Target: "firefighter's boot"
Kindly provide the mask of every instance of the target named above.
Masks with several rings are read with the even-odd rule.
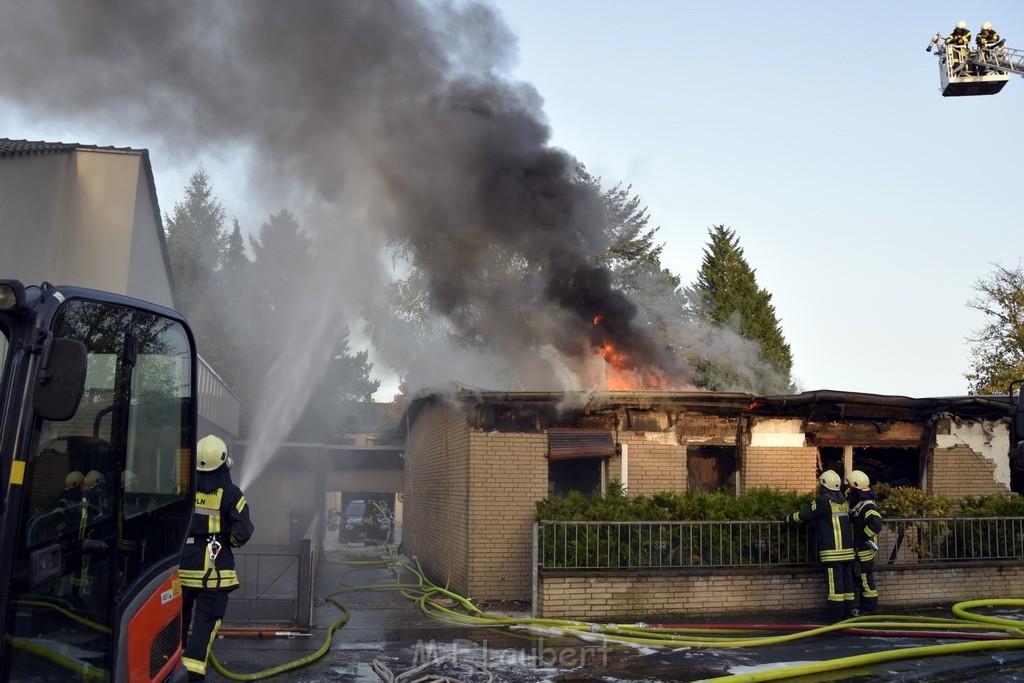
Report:
[[[860,601],[859,613],[862,615],[872,615],[877,613],[878,609],[878,597],[862,597]]]

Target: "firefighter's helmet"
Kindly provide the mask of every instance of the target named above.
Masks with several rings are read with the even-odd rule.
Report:
[[[84,476],[83,485],[84,490],[90,490],[97,486],[105,483],[105,478],[103,474],[96,470],[91,470]]]
[[[992,29],[992,25],[990,22],[986,22],[982,24],[982,30],[990,30]]]
[[[81,472],[76,470],[69,473],[64,480],[64,487],[65,491],[69,491],[73,489],[79,489],[85,477]]]
[[[832,470],[827,470],[820,475],[819,480],[820,484],[825,488],[832,491],[839,491],[841,486],[841,478],[838,473]]]
[[[859,470],[852,470],[847,478],[848,485],[855,489],[864,490],[869,490],[870,486],[870,481],[868,476],[863,472]]]
[[[227,455],[228,446],[222,439],[214,435],[209,435],[199,440],[197,447],[197,470],[207,472],[215,470],[226,463],[230,469],[232,464],[231,459]]]
[[[967,28],[967,25],[965,21],[958,21],[956,25],[956,28],[962,30]]]

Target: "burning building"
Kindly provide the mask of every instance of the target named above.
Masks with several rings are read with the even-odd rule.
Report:
[[[581,395],[558,392],[492,392],[460,387],[452,393],[423,395],[410,404],[399,430],[405,439],[405,552],[418,558],[435,581],[476,599],[529,600],[531,595],[531,529],[537,501],[573,490],[596,492],[615,479],[631,494],[728,488],[740,493],[759,486],[807,492],[816,489],[818,468],[863,469],[873,480],[946,495],[985,494],[1012,490],[1009,461],[1008,402],[997,397],[930,398],[924,399],[832,391],[813,391],[795,395],[760,397],[748,394],[683,391],[612,391]]]

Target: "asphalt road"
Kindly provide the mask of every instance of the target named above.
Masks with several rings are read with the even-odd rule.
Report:
[[[349,610],[350,620],[335,631],[327,653],[301,668],[273,676],[274,680],[306,682],[377,682],[394,677],[400,680],[426,680],[423,676],[447,676],[449,681],[477,682],[562,681],[691,681],[769,669],[776,666],[826,660],[858,654],[909,647],[939,645],[959,641],[853,635],[834,633],[788,643],[736,649],[696,649],[638,648],[587,641],[448,624],[423,615],[415,602],[392,589],[370,589],[337,594],[351,586],[383,586],[397,582],[392,570],[383,566],[350,563],[388,559],[382,548],[336,543],[327,545],[316,586],[315,626],[308,636],[289,638],[218,638],[212,652],[234,678],[226,678],[211,670],[207,681],[233,680],[307,657],[325,645],[329,626],[344,616],[342,610],[326,599],[333,594]],[[1024,647],[966,655],[921,658],[791,680],[818,681],[1024,681]],[[770,616],[766,614],[714,619],[802,624],[810,615]],[[504,615],[527,617],[527,613],[493,607]],[[949,611],[931,610],[921,616],[950,617]],[[1024,620],[1024,614],[1003,614]]]

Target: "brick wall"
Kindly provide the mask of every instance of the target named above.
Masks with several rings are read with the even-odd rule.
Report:
[[[802,492],[815,491],[818,486],[816,471],[818,452],[816,447],[759,447],[745,446],[742,456],[741,486],[743,492],[755,487],[767,487]]]
[[[470,595],[467,570],[469,559],[468,526],[469,436],[464,412],[444,401],[432,401],[425,404],[412,425],[406,440],[405,477],[406,490],[403,529],[403,544],[406,553],[417,558],[431,579],[463,595]]]
[[[640,573],[562,574],[541,577],[537,614],[543,618],[574,619],[593,621],[649,619],[660,617],[749,614],[756,619],[757,615],[775,612],[811,611],[823,609],[825,604],[823,574],[818,568],[801,568],[788,571],[728,570],[700,573]],[[876,571],[880,610],[946,606],[965,600],[1018,596],[1024,589],[1024,567],[1018,561],[969,566],[918,566],[903,568],[881,568]]]
[[[667,443],[646,439],[644,433],[620,433],[618,436],[620,443],[628,444],[628,488],[630,495],[650,495],[663,491],[685,491],[687,484],[686,448],[674,442]],[[616,462],[610,464],[610,478],[619,478],[620,465]]]
[[[470,464],[469,469],[469,526],[470,552],[468,568],[468,595],[501,600],[532,600],[531,556],[533,515],[536,511],[536,503],[547,497],[548,466],[546,433],[483,432],[474,430],[469,433]]]
[[[979,454],[964,443],[950,448],[934,448],[928,463],[927,493],[956,497],[967,495],[983,495],[995,493],[1007,493],[1009,488],[995,481],[994,477],[995,463]]]

